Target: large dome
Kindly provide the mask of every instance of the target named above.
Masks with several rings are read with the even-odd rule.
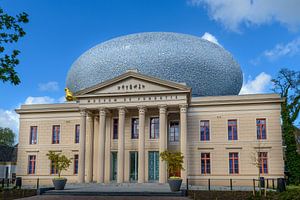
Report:
[[[184,34],[164,32],[148,32],[123,36],[101,43],[90,49],[80,56],[73,64],[68,73],[66,86],[73,92],[76,92],[115,77],[124,73],[129,69],[137,69],[141,73],[163,79],[181,83],[185,83],[192,88],[192,92],[194,96],[237,95],[241,88],[243,80],[241,69],[237,62],[233,59],[232,55],[223,48],[213,43],[198,37]]]

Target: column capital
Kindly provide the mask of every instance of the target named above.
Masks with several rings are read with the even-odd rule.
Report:
[[[167,109],[167,105],[160,105],[159,108],[159,113],[166,113]]]
[[[186,112],[187,110],[188,105],[186,104],[181,104],[179,105],[180,111],[181,112]]]
[[[87,113],[87,110],[85,108],[81,108],[83,109],[80,109],[80,114],[82,117],[86,117]]]
[[[118,107],[119,114],[125,114],[126,110],[126,108],[124,107]]]
[[[140,114],[144,114],[145,113],[147,109],[146,110],[146,106],[137,106]]]
[[[99,110],[99,116],[105,116],[107,112],[107,109],[106,109],[102,107],[100,107]]]

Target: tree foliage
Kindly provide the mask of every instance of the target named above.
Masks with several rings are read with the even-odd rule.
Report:
[[[0,144],[2,145],[13,146],[15,141],[15,133],[9,128],[4,128],[0,127]]]
[[[161,153],[160,152],[160,156],[162,160],[167,162],[167,165],[168,173],[172,176],[170,177],[174,177],[175,176],[177,171],[182,170],[184,170],[183,165],[183,159],[184,157],[181,152],[175,152],[165,151]]]
[[[54,162],[55,166],[56,170],[57,168],[58,174],[59,179],[61,175],[61,172],[68,169],[71,163],[71,159],[68,158],[64,155],[59,154],[61,153],[56,153],[52,151],[48,151],[50,152],[47,154],[45,155],[47,155],[49,160],[53,162]]]
[[[15,16],[11,16],[5,13],[1,7],[0,10],[0,79],[4,82],[8,81],[13,84],[17,86],[20,82],[20,78],[14,68],[20,63],[17,57],[21,51],[15,49],[9,50],[12,48],[7,49],[7,44],[10,44],[18,42],[19,38],[23,37],[26,33],[21,26],[21,24],[28,23],[28,13],[23,12]]]
[[[289,173],[289,181],[296,184],[300,183],[300,156],[297,152],[297,146],[295,138],[295,128],[294,123],[299,115],[300,107],[300,71],[295,71],[283,68],[279,72],[277,78],[272,80],[274,84],[274,91],[280,94],[283,99],[281,110],[282,124],[283,139],[286,147],[285,151],[286,161],[286,166]]]

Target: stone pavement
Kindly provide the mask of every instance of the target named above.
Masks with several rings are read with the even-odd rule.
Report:
[[[61,200],[59,199],[67,200],[159,200],[189,200],[189,198],[185,197],[163,197],[159,196],[155,197],[146,196],[148,197],[138,196],[62,196],[44,195],[41,195],[37,196],[30,197],[24,198],[21,199],[23,200]]]

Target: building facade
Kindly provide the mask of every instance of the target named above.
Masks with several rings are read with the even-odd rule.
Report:
[[[20,120],[17,175],[29,179],[39,178],[47,180],[51,180],[56,174],[55,165],[49,161],[46,155],[49,150],[62,153],[72,159],[72,163],[68,171],[61,174],[71,182],[87,182],[110,183],[139,182],[137,183],[153,182],[166,183],[168,176],[166,164],[159,158],[159,154],[166,150],[183,152],[185,169],[177,173],[185,182],[187,178],[192,179],[248,179],[257,178],[258,170],[267,178],[276,178],[284,176],[284,167],[280,121],[281,97],[275,94],[239,95],[196,97],[192,96],[192,89],[186,85],[142,74],[134,70],[130,70],[116,77],[79,91],[74,94],[76,101],[61,104],[23,105],[15,111],[20,115]],[[255,165],[256,160],[260,163],[259,168]]]

